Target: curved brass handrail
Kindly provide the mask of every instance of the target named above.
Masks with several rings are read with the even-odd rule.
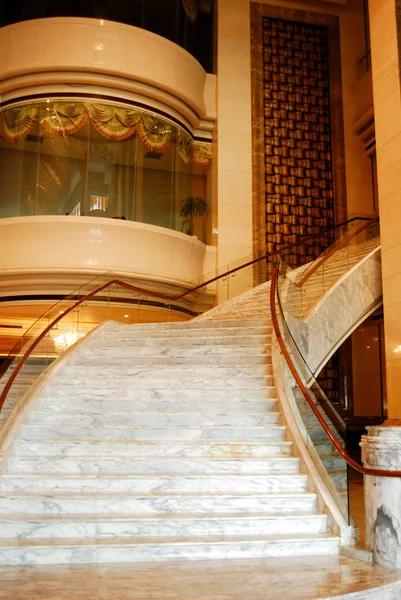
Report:
[[[387,477],[401,477],[401,471],[382,470],[378,469],[365,467],[357,463],[343,448],[317,408],[315,404],[311,399],[306,387],[301,378],[292,360],[281,333],[277,317],[276,302],[278,272],[278,268],[275,268],[272,275],[270,293],[270,305],[273,328],[281,351],[285,359],[289,369],[303,395],[326,434],[335,447],[338,452],[349,466],[358,472],[365,475]]]
[[[19,372],[34,349],[50,330],[62,319],[73,310],[99,292],[113,285],[118,285],[127,289],[151,296],[158,297],[171,302],[177,301],[190,294],[220,279],[261,261],[277,255],[306,242],[306,241],[315,239],[323,235],[329,231],[335,230],[345,225],[355,221],[365,221],[371,219],[366,217],[353,217],[353,218],[343,222],[333,227],[324,228],[318,235],[311,235],[299,238],[296,242],[287,244],[270,253],[264,255],[225,272],[210,279],[176,296],[171,296],[150,290],[146,290],[117,279],[113,279],[84,296],[52,321],[39,335],[22,356],[9,378],[0,396],[0,411],[1,411],[8,393]]]
[[[366,229],[368,229],[373,223],[379,222],[378,218],[375,217],[370,219],[355,231],[345,240],[340,240],[338,244],[334,244],[333,246],[329,248],[327,252],[323,252],[322,256],[318,260],[314,262],[313,266],[305,271],[299,281],[295,282],[297,286],[301,287],[328,259],[332,256],[339,250],[345,247],[349,242]]]

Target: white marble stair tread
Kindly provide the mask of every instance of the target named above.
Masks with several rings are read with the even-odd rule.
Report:
[[[248,327],[271,326],[271,321],[268,314],[266,316],[259,319],[249,319],[233,318],[230,320],[223,320],[221,325],[214,323],[210,324],[208,320],[194,320],[181,322],[163,323],[147,323],[139,324],[137,323],[129,325],[115,321],[108,322],[104,330],[107,331],[117,331],[121,330],[126,331],[133,331],[137,330],[144,331],[158,330],[160,331],[169,330],[192,329],[203,329],[221,327],[226,328],[232,326],[236,328],[241,327]]]
[[[167,493],[171,492],[230,493],[234,492],[241,493],[257,492],[258,493],[292,491],[299,492],[307,489],[307,476],[298,474],[224,474],[224,476],[198,473],[194,474],[167,473],[157,474],[105,474],[100,472],[95,474],[43,474],[32,473],[4,474],[0,477],[0,492],[30,491],[35,492],[90,492],[94,491],[107,492],[134,492],[138,493],[159,492]]]
[[[206,387],[178,388],[168,387],[161,387],[160,382],[152,388],[120,388],[115,382],[114,387],[101,387],[88,389],[83,386],[69,387],[71,386],[59,387],[55,385],[49,383],[40,394],[39,398],[50,398],[54,401],[60,398],[90,399],[91,400],[102,399],[110,400],[113,398],[132,400],[143,400],[147,399],[158,400],[189,400],[198,401],[221,400],[254,400],[275,399],[277,395],[275,386],[266,385],[262,387],[252,388],[246,386],[232,388],[228,390],[221,384],[217,387],[208,388]]]
[[[219,329],[235,329],[260,328],[273,327],[269,313],[258,318],[235,318],[235,314],[231,319],[218,320],[214,320],[212,324],[209,320],[198,320],[194,319],[189,321],[165,323],[145,323],[141,324],[137,323],[131,325],[113,321],[109,321],[103,330],[103,333],[117,332],[130,332],[135,333],[136,331],[143,332],[172,332],[186,330],[197,330],[200,332],[210,329],[214,330]]]
[[[151,375],[152,380],[166,377],[177,378],[195,378],[200,377],[209,378],[215,376],[222,378],[228,377],[233,378],[246,376],[253,377],[272,375],[272,366],[267,364],[257,365],[234,365],[218,364],[208,365],[199,365],[190,362],[187,364],[183,363],[180,367],[173,365],[157,365],[156,369],[154,365],[129,366],[125,365],[113,366],[85,366],[69,365],[62,368],[57,375],[56,382],[59,377],[64,379],[69,377],[76,378],[80,378],[85,377],[89,382],[94,377],[99,379],[112,378],[124,379],[147,378]]]
[[[48,439],[43,442],[32,440],[17,439],[13,445],[13,455],[18,456],[22,454],[34,457],[38,455],[66,456],[81,456],[86,452],[89,456],[130,457],[146,457],[160,454],[171,457],[208,457],[212,458],[223,457],[236,457],[241,456],[261,458],[275,456],[290,455],[294,443],[286,440],[264,441],[242,441],[238,442],[232,441],[228,442],[215,440],[188,440],[183,438],[173,444],[152,440],[146,440],[120,443],[113,441],[101,442],[97,440],[70,440],[62,439]]]
[[[183,537],[179,540],[172,538],[146,538],[142,537],[109,539],[97,538],[81,540],[76,538],[67,540],[43,539],[18,541],[0,539],[0,563],[10,565],[25,562],[32,564],[51,564],[68,562],[70,564],[112,562],[131,562],[183,560],[226,559],[240,558],[312,555],[330,555],[338,553],[339,539],[334,536],[318,534],[305,535],[262,536],[253,535],[229,536]]]
[[[74,388],[89,389],[105,388],[112,389],[131,388],[138,389],[152,389],[160,387],[166,389],[204,388],[205,387],[211,389],[224,387],[227,390],[238,387],[253,389],[263,389],[267,386],[274,386],[273,375],[260,375],[249,378],[244,375],[226,376],[225,377],[215,376],[203,377],[200,375],[196,377],[192,376],[182,377],[176,379],[164,376],[157,377],[146,377],[140,376],[134,379],[131,377],[119,377],[118,380],[113,378],[102,378],[95,376],[88,378],[84,376],[78,377],[57,376],[52,382],[52,385],[49,385],[49,389],[56,386],[61,386]]]
[[[152,515],[133,514],[127,515],[62,515],[35,515],[25,514],[0,516],[1,538],[19,537],[22,533],[25,539],[40,538],[53,536],[57,538],[73,537],[77,538],[97,536],[106,537],[141,535],[156,537],[187,535],[189,530],[192,536],[199,535],[277,534],[294,533],[324,533],[327,528],[327,516],[323,514],[304,513],[300,512],[295,515],[287,514],[249,513],[245,515],[240,513],[219,513],[218,515],[206,513],[198,515],[172,513]]]
[[[95,428],[91,426],[76,426],[70,425],[62,428],[43,425],[42,426],[25,424],[21,428],[20,438],[31,440],[48,440],[60,438],[65,439],[85,439],[119,441],[126,441],[158,439],[165,439],[181,441],[183,439],[214,440],[244,442],[250,439],[257,440],[284,440],[286,431],[285,426],[273,425],[262,427],[223,427],[203,426],[189,428],[169,427],[157,427],[109,426],[104,426]]]
[[[145,495],[140,493],[92,492],[85,493],[39,492],[29,492],[19,491],[18,493],[12,492],[0,492],[0,515],[20,513],[43,514],[67,514],[99,513],[118,514],[147,513],[151,514],[171,512],[176,513],[189,513],[193,514],[214,512],[215,514],[242,511],[246,513],[259,512],[296,513],[300,511],[309,511],[315,513],[317,496],[312,492],[300,492],[260,493],[252,492],[239,494],[227,493],[172,492],[164,493],[151,492]]]
[[[33,458],[21,455],[12,457],[6,461],[7,475],[17,473],[70,474],[91,474],[95,473],[118,474],[122,476],[130,474],[151,474],[162,473],[195,475],[199,473],[220,475],[240,473],[259,475],[279,473],[285,475],[299,472],[299,459],[295,457],[269,457],[269,459],[251,458],[210,458],[180,457],[175,459],[165,456],[150,455],[146,457],[136,457],[132,459],[122,456],[111,457],[107,456],[71,456],[37,455]]]
[[[271,340],[271,334],[261,335],[244,334],[240,337],[226,334],[213,337],[168,337],[150,337],[125,339],[123,340],[117,338],[113,339],[109,338],[95,342],[89,339],[87,343],[88,348],[98,347],[111,349],[116,348],[153,347],[160,347],[161,343],[164,348],[200,347],[213,345],[227,347],[245,347],[258,345],[265,346],[269,344]]]
[[[89,412],[105,412],[109,413],[130,411],[130,412],[171,413],[186,413],[197,412],[201,414],[222,414],[239,415],[244,413],[251,414],[264,414],[268,412],[276,412],[278,408],[278,399],[270,398],[263,400],[239,400],[230,398],[226,400],[183,400],[179,401],[162,399],[158,400],[149,399],[139,400],[122,399],[117,398],[108,400],[102,399],[83,398],[77,399],[73,398],[53,400],[51,397],[41,398],[37,405],[37,410],[44,412],[69,412],[80,411],[84,413]]]
[[[235,365],[241,367],[250,367],[271,364],[271,357],[265,353],[260,352],[258,348],[258,351],[251,354],[240,355],[240,353],[236,353],[231,356],[210,354],[208,355],[176,356],[172,356],[156,355],[152,357],[141,357],[135,356],[135,364],[144,368],[149,367],[165,367],[186,366],[198,368],[209,366],[215,367],[219,365],[229,367]],[[123,369],[128,365],[132,366],[133,358],[129,353],[121,354],[118,356],[110,356],[108,352],[103,358],[100,354],[96,358],[96,367],[105,366]],[[93,368],[93,357],[86,358],[80,356],[75,358],[73,365],[80,368]]]
[[[132,411],[116,412],[95,410],[86,412],[81,409],[77,411],[70,410],[65,413],[34,411],[30,413],[27,421],[30,425],[37,424],[56,424],[61,426],[78,425],[90,425],[96,427],[116,425],[126,426],[130,425],[182,427],[214,426],[221,427],[238,427],[238,424],[248,427],[281,424],[281,412],[249,413],[204,414],[199,412],[168,413],[164,412],[136,412]]]
[[[260,343],[259,344],[242,346],[238,345],[222,345],[218,346],[205,344],[192,347],[174,347],[164,348],[159,345],[153,347],[133,346],[125,345],[122,350],[118,345],[114,350],[106,345],[99,345],[95,348],[85,346],[78,351],[74,359],[74,364],[89,359],[97,361],[103,358],[121,358],[125,360],[130,360],[134,358],[141,361],[145,361],[146,359],[161,358],[169,359],[176,358],[180,359],[193,357],[203,361],[207,358],[213,360],[219,357],[227,357],[227,359],[253,357],[265,357],[271,359],[270,352],[271,345]]]
[[[320,458],[324,465],[327,470],[339,469],[346,468],[346,464],[343,458],[336,452],[335,454],[320,454]]]
[[[227,336],[230,337],[243,337],[260,336],[265,337],[272,334],[272,325],[249,326],[224,327],[210,327],[199,329],[181,328],[183,329],[156,329],[152,330],[140,329],[133,330],[123,329],[115,331],[106,329],[103,331],[102,340],[118,339],[122,341],[135,339],[139,340],[144,338],[151,339],[163,339],[168,338],[172,339],[191,338],[197,338],[202,339]]]

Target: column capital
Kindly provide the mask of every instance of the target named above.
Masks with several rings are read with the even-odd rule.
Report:
[[[362,462],[366,467],[377,468],[381,468],[391,470],[401,470],[401,421],[386,421],[383,425],[377,426],[367,426],[367,434],[363,435],[360,444],[362,451]],[[400,426],[394,426],[393,422],[399,422]]]

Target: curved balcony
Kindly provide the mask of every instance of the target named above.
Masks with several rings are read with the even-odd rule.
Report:
[[[41,217],[12,218],[0,220],[0,264],[3,277],[7,278],[11,275],[28,274],[70,273],[85,275],[110,271],[123,276],[152,280],[176,286],[191,287],[195,285],[194,281],[213,268],[213,249],[208,250],[204,244],[193,238],[167,229],[144,224],[86,217],[60,216],[45,216]],[[3,282],[2,289],[6,289]]]
[[[110,21],[69,17],[32,20],[0,28],[0,99],[3,104],[62,92],[70,95],[81,94],[110,96],[132,101],[172,114],[185,122],[188,127],[199,128],[203,131],[211,131],[215,114],[213,88],[215,76],[207,74],[196,59],[176,44],[160,36],[140,28]]]
[[[0,218],[41,216],[48,215],[71,215],[78,217],[114,218],[163,227],[195,236],[206,244],[211,244],[211,202],[208,181],[211,157],[211,145],[196,141],[185,129],[169,120],[129,104],[90,102],[80,99],[63,101],[49,100],[9,107],[0,112]]]
[[[213,0],[203,0],[198,4],[180,0],[108,0],[93,0],[89,2],[80,2],[76,0],[54,0],[50,2],[32,2],[28,0],[15,0],[11,3],[4,3],[0,8],[0,26],[8,25],[29,20],[56,17],[80,17],[112,21],[141,28],[164,37],[185,49],[198,60],[206,71],[212,72],[213,66]]]

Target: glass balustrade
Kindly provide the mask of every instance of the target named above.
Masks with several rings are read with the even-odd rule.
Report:
[[[309,403],[294,379],[294,375],[282,354],[279,359],[288,398],[299,430],[308,449],[309,454],[314,464],[328,488],[340,512],[349,524],[353,524],[350,502],[350,489],[349,468],[339,449],[345,449],[343,438],[346,425],[317,379],[320,370],[315,370],[308,351],[311,341],[308,331],[308,321],[333,288],[340,283],[343,277],[359,263],[377,249],[380,243],[378,221],[366,227],[358,220],[339,229],[335,243],[314,261],[302,267],[292,268],[287,263],[288,256],[291,262],[291,250],[281,253],[278,264],[277,303],[281,334],[293,365],[309,398]],[[332,433],[332,439],[327,435],[316,413],[320,415]]]
[[[213,211],[210,181],[211,144],[195,140],[187,131],[165,118],[132,106],[79,100],[68,102],[47,100],[40,102],[8,107],[0,112],[0,218],[46,215],[123,219],[163,227],[194,236],[206,244],[211,244]]]

